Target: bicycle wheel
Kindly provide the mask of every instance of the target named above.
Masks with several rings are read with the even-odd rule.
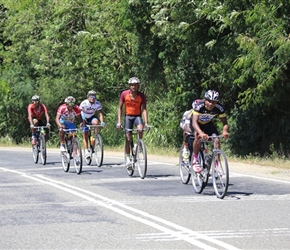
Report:
[[[78,139],[76,138],[73,139],[72,149],[72,153],[74,165],[75,169],[78,175],[79,174],[82,172],[82,152],[80,143]]]
[[[46,136],[42,135],[41,134],[39,142],[40,144],[39,143],[40,157],[43,165],[47,164],[46,163],[47,156],[46,149],[46,142],[45,137]]]
[[[196,173],[193,169],[193,158],[192,156],[191,165],[191,172],[192,184],[194,189],[196,193],[201,193],[203,190],[206,184],[204,181],[208,177],[206,173],[204,171],[204,169],[202,169],[202,171],[198,173]],[[203,166],[203,156],[201,156],[202,153],[200,152],[198,157],[200,165]]]
[[[223,199],[227,193],[228,186],[229,182],[229,173],[228,162],[225,153],[221,150],[216,150],[214,154],[214,157],[212,161],[212,172],[213,184],[216,195],[218,198]]]
[[[102,138],[100,134],[96,134],[95,136],[94,149],[94,156],[96,163],[98,167],[101,167],[103,162],[103,157],[104,153],[103,148],[103,143]]]
[[[39,151],[39,147],[36,143],[36,145],[32,145],[32,153],[33,159],[36,165],[38,163]]]
[[[136,158],[137,162],[136,162],[141,179],[144,179],[146,177],[147,167],[147,155],[146,148],[145,144],[143,140],[139,139],[138,144],[137,142],[136,153]]]
[[[179,161],[179,171],[181,180],[183,184],[188,184],[189,181],[191,176],[191,170],[190,172],[189,164],[184,163],[183,160],[182,154],[183,146],[182,146],[180,150]],[[190,160],[189,161],[190,163]]]
[[[88,157],[84,157],[85,159],[85,161],[87,165],[91,165],[92,159],[91,157],[87,158]],[[90,139],[88,139],[89,148],[92,152],[93,148],[90,146]],[[83,151],[83,155],[86,156],[86,153],[84,148]]]
[[[132,166],[131,167],[127,167],[126,164],[126,153],[124,153],[124,160],[126,169],[129,176],[133,176],[135,169],[135,164],[133,159],[132,161],[133,158],[134,159],[134,157],[132,153],[132,146],[131,149],[131,153],[130,158],[131,158]]]
[[[67,145],[67,143],[65,143],[66,150],[65,152],[61,152],[62,162],[62,164],[64,172],[68,172],[70,167],[70,150]]]

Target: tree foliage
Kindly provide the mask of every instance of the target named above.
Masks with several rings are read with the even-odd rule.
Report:
[[[110,145],[119,145],[123,138],[113,130],[117,119],[116,109],[120,92],[127,87],[126,81],[135,74],[142,80],[142,90],[147,94],[150,123],[155,127],[147,137],[151,145],[170,145],[178,147],[182,138],[178,125],[181,114],[191,107],[192,99],[201,98],[207,89],[215,89],[219,91],[229,117],[231,130],[230,149],[236,155],[261,154],[268,154],[276,150],[285,155],[289,155],[289,143],[283,139],[290,135],[289,126],[290,112],[287,103],[289,91],[289,67],[290,51],[289,32],[290,26],[288,14],[290,10],[290,4],[285,0],[258,1],[236,0],[232,1],[200,0],[192,1],[178,0],[112,0],[108,1],[92,0],[55,0],[51,1],[37,0],[22,0],[18,1],[6,0],[0,7],[1,24],[0,29],[1,101],[0,136],[10,135],[19,143],[29,135],[26,108],[32,95],[38,94],[49,109],[53,119],[59,103],[66,95],[73,95],[80,102],[84,99],[87,91],[91,89],[97,90],[99,100],[103,103],[105,116],[109,120],[108,129],[103,131],[105,142]]]

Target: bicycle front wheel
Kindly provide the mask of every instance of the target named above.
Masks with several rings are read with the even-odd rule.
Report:
[[[74,138],[73,143],[72,153],[74,165],[75,169],[78,175],[79,174],[82,172],[82,152],[80,143],[78,139],[76,138]]]
[[[226,196],[228,188],[229,182],[229,173],[228,162],[225,153],[221,150],[216,150],[214,154],[214,158],[212,160],[212,170],[213,186],[217,197],[221,199],[222,199]]]
[[[94,156],[96,163],[98,167],[101,167],[103,163],[103,157],[104,153],[103,144],[102,138],[100,134],[96,134],[95,137],[94,152]]]
[[[179,171],[181,180],[183,184],[188,184],[189,180],[190,180],[191,172],[189,166],[190,165],[185,163],[184,164],[182,155],[183,145],[180,150],[179,161]]]
[[[47,164],[46,163],[47,156],[46,147],[46,142],[45,137],[46,136],[42,135],[40,137],[39,143],[40,142],[39,148],[40,152],[40,157],[43,165]]]
[[[62,162],[62,164],[64,172],[68,172],[70,167],[70,150],[67,145],[68,144],[65,144],[66,150],[65,152],[61,152]]]
[[[139,139],[138,144],[137,142],[136,155],[137,165],[140,177],[143,179],[146,177],[147,169],[147,155],[146,148],[145,144],[143,140]]]
[[[36,165],[38,163],[39,151],[38,145],[32,145],[32,153],[33,159]]]
[[[193,158],[192,156],[191,163],[191,171],[192,185],[196,193],[201,193],[203,190],[206,184],[205,181],[206,178],[208,177],[204,171],[202,171],[198,173],[194,171],[193,166]],[[203,164],[203,162],[200,163]],[[199,158],[201,157],[200,155]]]

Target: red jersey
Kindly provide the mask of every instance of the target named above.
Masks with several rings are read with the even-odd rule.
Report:
[[[27,110],[28,108],[28,113],[31,113],[31,115],[33,119],[36,118],[37,120],[41,120],[43,114],[47,112],[47,109],[45,105],[40,103],[36,109],[33,103],[29,104]]]
[[[81,114],[81,111],[79,107],[80,106],[74,105],[72,111],[69,111],[66,104],[63,104],[58,108],[57,113],[58,114],[60,115],[60,119],[65,121],[67,123],[73,123],[76,116]]]
[[[130,90],[126,90],[121,93],[120,100],[121,102],[125,103],[125,115],[134,116],[140,116],[141,114],[141,105],[143,105],[146,109],[146,98],[144,94],[138,91],[137,94],[138,95],[134,98],[133,99],[130,95]]]

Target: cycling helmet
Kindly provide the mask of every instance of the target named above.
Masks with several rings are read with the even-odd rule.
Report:
[[[219,93],[216,91],[212,90],[208,90],[205,94],[205,99],[213,101],[216,101],[216,103],[219,99]]]
[[[66,97],[64,102],[68,105],[71,106],[73,106],[74,105],[76,100],[75,99],[75,98],[71,96],[67,96],[69,97]]]
[[[133,84],[139,84],[140,82],[140,81],[137,77],[133,77],[131,78],[130,78],[128,82],[130,85]]]
[[[33,101],[40,101],[40,97],[38,95],[34,95],[31,99]]]
[[[87,96],[93,95],[91,96],[96,96],[96,92],[94,90],[90,90],[87,94]]]

